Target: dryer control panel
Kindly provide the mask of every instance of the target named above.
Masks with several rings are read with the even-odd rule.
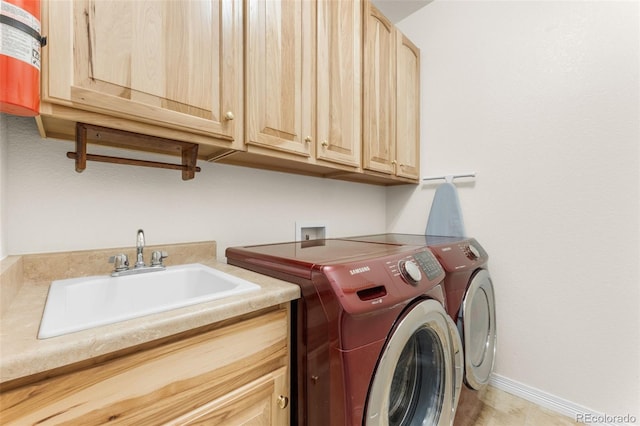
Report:
[[[442,266],[447,272],[455,272],[468,269],[475,269],[487,263],[488,259],[488,254],[475,239],[472,238],[454,243],[442,244],[436,244],[428,246],[435,255]]]

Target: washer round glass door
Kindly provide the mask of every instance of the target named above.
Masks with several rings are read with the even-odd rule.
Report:
[[[473,276],[466,292],[458,318],[458,325],[461,330],[464,347],[465,363],[465,381],[472,389],[480,389],[488,383],[494,366],[497,334],[496,329],[495,304],[494,293],[491,279],[488,271],[481,269]]]
[[[454,344],[453,338],[458,336],[454,325],[444,310],[441,304],[433,300],[424,300],[411,307],[398,322],[386,344],[377,366],[370,388],[365,411],[365,422],[366,426],[379,425],[399,426],[418,425],[450,425],[454,415],[457,398],[455,379],[455,362],[461,363],[461,352],[458,360],[454,348],[460,351],[459,344]]]

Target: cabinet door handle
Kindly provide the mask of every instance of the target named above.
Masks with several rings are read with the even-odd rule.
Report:
[[[234,120],[235,116],[234,115],[231,111],[229,111],[224,115],[225,120],[229,121]]]
[[[328,148],[329,144],[327,140],[323,140],[321,143],[322,147],[326,148],[327,146]]]
[[[312,141],[312,140],[311,136],[308,136],[303,140],[307,143],[311,143]]]
[[[288,406],[289,399],[286,396],[280,395],[277,400],[277,405],[278,403],[279,408],[284,409]]]

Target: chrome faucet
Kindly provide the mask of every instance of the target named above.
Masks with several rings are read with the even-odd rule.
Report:
[[[136,259],[135,268],[141,268],[146,266],[144,261],[143,252],[145,245],[144,233],[142,229],[137,230],[136,247],[136,251],[137,255]]]
[[[136,261],[133,268],[129,268],[129,263],[127,255],[122,253],[110,257],[109,262],[114,264],[114,269],[111,275],[115,277],[119,276],[135,274],[147,272],[160,271],[166,269],[162,262],[168,255],[166,251],[153,251],[152,253],[150,266],[146,266],[143,253],[145,245],[144,231],[140,228],[137,233],[136,242]]]

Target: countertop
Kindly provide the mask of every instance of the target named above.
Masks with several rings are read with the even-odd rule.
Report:
[[[258,291],[177,309],[42,340],[37,337],[51,279],[40,279],[38,274],[28,273],[28,261],[23,264],[13,256],[6,262],[24,269],[25,280],[15,288],[10,288],[3,266],[2,286],[7,288],[3,295],[3,309],[0,325],[0,383],[42,372],[93,358],[238,316],[300,298],[299,286],[259,274],[217,261],[209,256],[191,257],[187,263],[200,263],[255,283],[262,287]],[[83,254],[95,256],[94,252],[82,252]],[[85,271],[80,276],[95,275]],[[179,248],[166,246],[171,251]],[[8,304],[6,297],[12,297]]]

